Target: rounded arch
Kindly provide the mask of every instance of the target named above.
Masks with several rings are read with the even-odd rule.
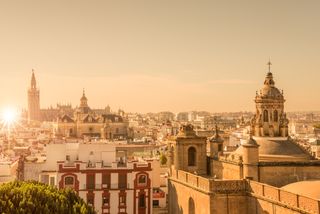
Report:
[[[195,147],[191,146],[190,148],[189,146],[188,153],[188,166],[196,166],[196,159],[197,155],[196,154],[197,152]]]
[[[264,110],[263,115],[264,122],[269,122],[269,117],[268,110]]]
[[[190,197],[188,203],[188,213],[191,214],[195,214],[196,213],[195,210],[195,203],[192,197]]]

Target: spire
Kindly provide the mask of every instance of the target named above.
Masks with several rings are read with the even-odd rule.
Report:
[[[34,72],[34,69],[32,69],[32,73],[31,84],[31,89],[36,89],[36,80]]]
[[[269,59],[269,60],[267,64],[268,66],[268,72],[271,73],[271,66],[272,64],[270,58]]]
[[[264,85],[271,86],[273,87],[275,83],[273,79],[273,74],[271,72],[271,66],[272,64],[270,58],[269,59],[269,60],[267,64],[268,66],[268,72],[264,82]]]
[[[85,97],[85,89],[83,87],[83,97]]]

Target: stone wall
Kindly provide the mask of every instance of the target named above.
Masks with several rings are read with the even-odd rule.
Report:
[[[240,214],[246,213],[249,214],[272,214],[276,213],[279,214],[283,213],[287,214],[296,213],[320,213],[320,201],[310,198],[285,191],[276,187],[254,181],[246,180],[217,180],[196,175],[183,171],[174,171],[172,175],[169,179],[169,213],[176,214],[189,214],[189,200],[195,201],[194,202],[196,213],[217,213]]]
[[[236,162],[226,161],[220,161],[212,160],[211,170],[212,174],[212,176],[215,176],[215,178],[220,179],[242,179],[243,175],[242,176],[243,171],[242,169],[242,165]]]
[[[184,171],[174,171],[173,176],[169,180],[169,213],[176,214],[189,214],[189,201],[194,200],[195,209],[197,214],[218,213],[240,214],[247,213],[246,180],[236,180],[222,181],[195,175]]]
[[[249,213],[262,213],[266,214],[277,213],[320,213],[320,201],[310,198],[292,193],[285,191],[281,189],[264,184],[253,181],[248,181],[247,185],[248,199],[249,203],[248,210]]]
[[[280,187],[281,187],[288,184],[300,181],[309,180],[313,180],[320,179],[320,166],[305,165],[296,163],[295,164],[289,165],[273,165],[265,166],[261,164],[259,167],[259,182],[264,183],[266,183],[273,186]]]

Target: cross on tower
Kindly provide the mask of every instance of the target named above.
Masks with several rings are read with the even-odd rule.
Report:
[[[271,64],[270,58],[268,63],[267,63],[269,71],[270,72],[271,72],[271,68],[272,62]]]

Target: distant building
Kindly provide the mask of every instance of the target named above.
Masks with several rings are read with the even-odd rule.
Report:
[[[35,75],[33,70],[32,72],[31,84],[28,92],[28,122],[31,123],[42,120],[41,119],[40,110],[40,92],[37,86]]]
[[[127,139],[128,135],[129,122],[121,116],[116,114],[103,114],[99,115],[92,111],[88,104],[88,100],[83,90],[83,95],[80,100],[80,106],[73,112],[73,116],[65,114],[58,117],[56,134],[59,136],[72,137],[81,138],[86,136],[91,137],[96,137],[104,139]]]

